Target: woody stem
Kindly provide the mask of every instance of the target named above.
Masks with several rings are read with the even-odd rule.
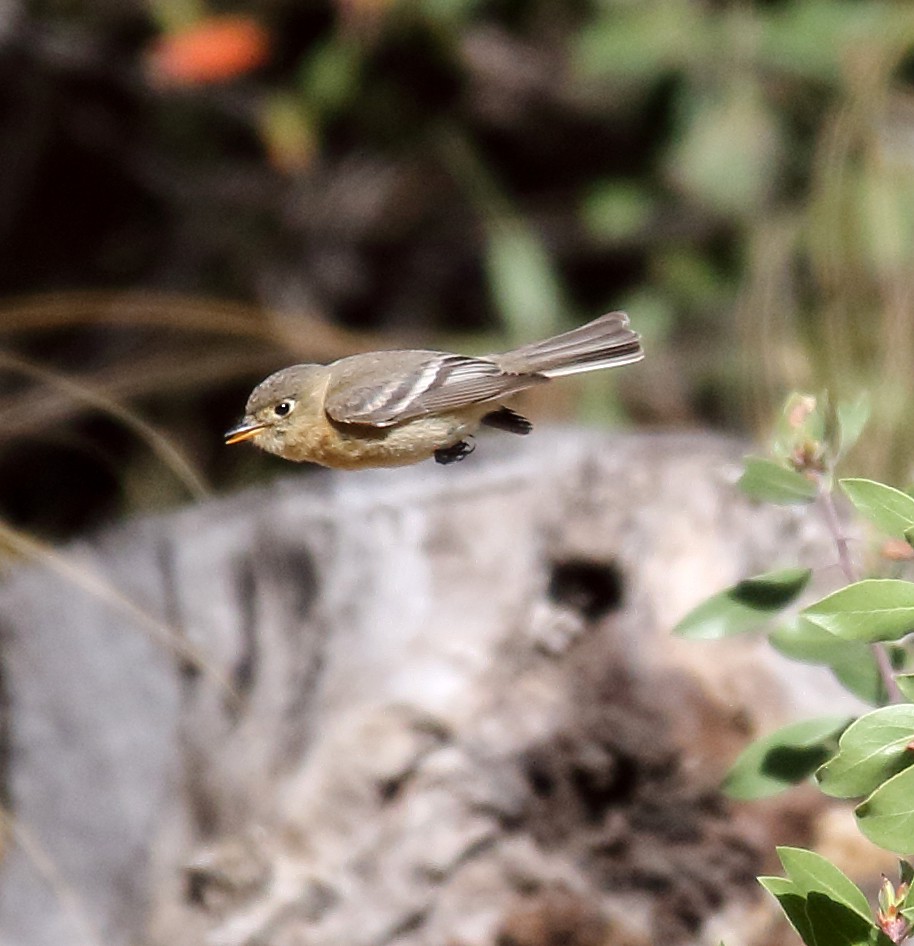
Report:
[[[839,519],[831,490],[823,488],[820,483],[818,497],[826,524],[837,549],[840,566],[848,583],[852,584],[860,580],[860,575],[850,555],[848,541]],[[873,643],[872,650],[889,702],[895,703],[902,701],[902,695],[897,685],[889,656],[884,646],[878,643]]]

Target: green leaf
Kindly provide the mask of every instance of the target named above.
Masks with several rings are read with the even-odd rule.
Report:
[[[894,35],[894,31],[906,28],[904,13],[908,8],[906,4],[899,5],[897,14],[894,5],[873,4],[832,0],[806,0],[806,2],[785,4],[771,9],[771,15],[758,18],[759,35],[755,52],[763,69],[784,79],[811,80],[814,86],[831,87],[840,86],[848,51],[870,42],[885,42],[884,37]]]
[[[766,876],[757,876],[757,882],[767,891],[776,897],[785,893],[800,894],[795,884],[787,878],[775,876]]]
[[[838,745],[838,753],[817,771],[817,778],[822,792],[833,797],[848,798],[864,796],[875,790],[880,784],[914,762],[914,753],[908,748],[914,739],[914,704],[899,704],[875,710],[854,721],[841,736]]]
[[[813,935],[816,946],[871,946],[875,937],[875,925],[871,919],[861,917],[855,910],[825,894],[812,891],[806,898],[806,913]]]
[[[816,498],[816,484],[800,473],[767,459],[749,456],[746,461],[744,471],[738,482],[740,489],[751,498],[759,501],[785,505],[810,503]]]
[[[899,490],[881,483],[866,479],[841,479],[840,484],[859,513],[872,522],[888,535],[904,539],[906,531],[914,527],[914,498]]]
[[[559,331],[561,314],[565,309],[561,285],[554,264],[538,234],[521,219],[500,218],[489,227],[486,257],[486,266],[489,284],[501,318],[515,338],[534,337]]]
[[[692,639],[716,639],[753,630],[789,604],[801,593],[808,581],[811,573],[809,569],[792,568],[767,573],[744,580],[705,601],[684,617],[674,629],[675,634]]]
[[[753,213],[763,206],[773,184],[777,180],[784,155],[783,141],[776,117],[755,83],[727,83],[708,93],[696,86],[688,97],[683,97],[680,108],[676,110],[679,125],[669,143],[666,164],[668,174],[678,188],[695,201],[708,205],[725,216],[743,216]]]
[[[769,634],[769,641],[774,648],[791,659],[814,664],[822,664],[830,668],[837,678],[848,690],[867,702],[877,705],[885,700],[886,695],[878,664],[870,646],[861,642],[841,639],[801,616],[796,616],[794,620],[776,629]]]
[[[914,674],[899,674],[895,676],[895,681],[901,694],[909,701],[914,702]]]
[[[900,911],[910,923],[914,918],[914,869],[908,861],[902,860],[900,863],[900,872],[901,880],[908,885],[908,889],[900,909]]]
[[[306,102],[314,111],[322,115],[336,115],[358,94],[363,70],[363,54],[359,43],[340,41],[335,33],[333,39],[316,45],[304,60],[299,77],[299,87]]]
[[[731,798],[742,800],[756,799],[773,795],[810,776],[835,750],[838,736],[849,723],[849,718],[835,716],[802,721],[788,725],[749,745],[739,756],[727,774],[723,789]]]
[[[620,181],[604,180],[598,182],[586,195],[581,207],[581,216],[584,224],[593,236],[608,240],[620,240],[632,239],[646,227],[654,210],[651,195],[634,182],[624,180]]]
[[[864,653],[869,653],[869,647],[859,642],[845,640],[837,637],[811,621],[799,615],[789,623],[779,627],[770,633],[769,641],[774,648],[787,657],[802,662],[827,665],[843,658],[846,653],[856,657]]]
[[[849,651],[828,663],[832,673],[847,690],[863,700],[873,705],[880,705],[887,701],[887,693],[877,660],[871,648],[867,645],[856,642],[846,642],[853,645],[855,652]]]
[[[865,392],[853,401],[840,401],[836,407],[836,415],[838,431],[838,450],[839,454],[845,454],[856,444],[869,418],[871,409],[869,396]]]
[[[777,852],[786,873],[799,892],[807,897],[813,893],[822,894],[845,906],[867,922],[870,927],[875,925],[872,919],[870,906],[865,895],[844,873],[824,857],[809,850],[782,846],[777,848]]]
[[[791,925],[803,941],[810,946],[816,946],[811,927],[807,918],[805,897],[801,893],[793,882],[786,878],[765,876],[757,877],[759,884],[776,899]]]
[[[869,642],[900,640],[914,629],[914,583],[895,579],[866,579],[841,589],[811,605],[801,612],[804,616],[830,633],[845,639]]]
[[[423,19],[427,19],[437,27],[455,30],[474,14],[477,7],[481,5],[482,0],[421,0],[419,7]]]
[[[576,75],[585,79],[602,78],[623,82],[628,95],[632,94],[631,85],[651,87],[658,77],[690,60],[708,45],[708,19],[690,4],[676,3],[653,4],[606,5],[603,16],[591,17],[586,29],[582,30],[572,57],[572,66]]]
[[[881,847],[899,854],[914,854],[914,768],[909,767],[887,780],[856,808],[855,812],[861,832],[874,843]]]
[[[766,573],[743,580],[734,587],[733,593],[735,598],[760,610],[777,611],[791,603],[803,590],[807,584],[811,575],[811,569],[795,567]]]
[[[657,283],[684,306],[698,310],[703,306],[723,305],[731,297],[732,289],[730,278],[705,254],[695,247],[675,243],[652,252],[651,270],[652,274],[651,285]],[[641,314],[639,309],[639,329],[641,324]]]

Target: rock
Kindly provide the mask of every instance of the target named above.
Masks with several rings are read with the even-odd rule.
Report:
[[[836,555],[813,511],[754,506],[736,492],[741,445],[707,435],[614,436],[544,429],[528,440],[491,439],[465,464],[356,474],[289,475],[268,487],[112,530],[64,549],[62,562],[16,568],[0,592],[3,694],[7,721],[4,786],[15,827],[0,873],[0,942],[28,946],[152,944],[234,946],[482,944],[696,942],[726,915],[734,944],[761,943],[768,932],[754,878],[771,855],[779,802],[757,823],[718,794],[719,777],[747,739],[798,716],[857,707],[826,671],[789,663],[754,637],[701,643],[670,639],[673,624],[705,596],[743,577],[782,565],[831,563]],[[792,843],[809,842],[821,798],[809,793],[794,807]]]

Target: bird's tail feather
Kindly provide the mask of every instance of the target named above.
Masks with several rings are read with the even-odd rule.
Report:
[[[639,335],[630,328],[628,317],[624,312],[611,312],[584,325],[548,339],[521,347],[493,357],[505,371],[513,373],[536,373],[551,378],[637,362],[644,357]]]

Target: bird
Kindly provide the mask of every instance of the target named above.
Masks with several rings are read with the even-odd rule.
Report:
[[[640,335],[631,328],[627,314],[615,310],[567,332],[501,353],[477,357],[432,350],[399,349],[355,354],[327,364],[299,364],[277,371],[256,386],[248,399],[243,419],[225,434],[226,445],[249,441],[262,450],[296,462],[309,462],[340,469],[402,466],[433,458],[442,465],[461,461],[473,451],[472,437],[481,425],[525,436],[533,429],[529,420],[501,402],[516,393],[563,376],[636,363],[644,357]]]

